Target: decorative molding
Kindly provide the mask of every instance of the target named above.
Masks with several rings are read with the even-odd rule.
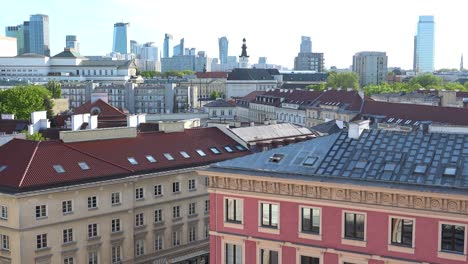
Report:
[[[400,194],[382,191],[375,191],[361,190],[342,188],[317,186],[305,184],[289,183],[262,180],[254,179],[256,180],[209,175],[209,187],[214,188],[225,189],[258,193],[262,193],[319,199],[326,200],[344,201],[353,203],[366,204],[423,210],[453,213],[460,214],[468,214],[468,200],[445,199],[428,196],[424,196],[409,194]]]

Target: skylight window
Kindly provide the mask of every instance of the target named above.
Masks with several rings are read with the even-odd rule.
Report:
[[[137,160],[133,157],[128,157],[127,160],[133,165],[137,165],[138,164]]]
[[[151,155],[146,155],[146,158],[149,162],[154,163],[158,161]]]
[[[408,125],[412,122],[412,121],[413,120],[405,120],[407,121],[403,124]]]
[[[215,154],[221,154],[221,153],[218,148],[214,147],[210,147],[210,150]]]
[[[316,157],[309,156],[304,160],[303,165],[306,166],[312,166],[314,165],[318,158]]]
[[[237,150],[241,151],[245,151],[245,148],[241,145],[237,145],[235,146]]]
[[[418,126],[420,123],[421,122],[417,121],[412,125]]]
[[[183,151],[181,151],[180,154],[185,158],[190,158],[189,154],[187,152]]]
[[[402,122],[403,120],[404,119],[399,119],[395,122],[398,124]]]
[[[415,170],[414,168],[414,173],[421,174],[422,174],[426,173],[427,169],[427,165],[422,165],[422,164],[420,165],[416,165]]]
[[[203,150],[199,149],[196,150],[196,151],[199,155],[203,157],[207,155],[206,154]]]
[[[57,173],[63,173],[65,172],[64,168],[60,165],[53,165],[53,167]]]
[[[358,161],[355,166],[356,169],[364,169],[367,165],[367,161]]]
[[[78,162],[79,167],[83,170],[88,170],[90,169],[89,165],[85,162]]]
[[[394,118],[389,118],[391,119],[388,119],[389,124],[390,123],[394,121]]]
[[[269,162],[276,163],[278,163],[283,159],[284,155],[285,154],[275,154],[269,158]]]
[[[235,151],[229,146],[225,146],[224,148],[227,152],[231,153]]]
[[[0,166],[0,172],[1,172],[7,168],[7,165],[4,165]]]
[[[456,167],[450,166],[446,167],[445,167],[443,175],[446,176],[455,176],[456,174]]]
[[[386,163],[383,170],[386,171],[394,171],[396,167],[396,164],[394,163]]]
[[[166,158],[166,159],[171,161],[174,160],[173,156],[172,155],[168,153],[164,153],[164,155]]]

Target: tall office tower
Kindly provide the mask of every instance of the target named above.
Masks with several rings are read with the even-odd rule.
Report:
[[[72,48],[79,53],[80,47],[80,45],[77,39],[76,35],[67,35],[66,38],[66,48]]]
[[[138,42],[134,40],[130,40],[130,53],[134,54],[137,58],[141,58],[140,57],[142,50],[143,45],[138,43]]]
[[[311,38],[307,36],[302,36],[301,39],[300,49],[300,53],[311,53],[312,51],[312,45]]]
[[[258,62],[258,64],[267,64],[267,57],[259,57]]]
[[[141,54],[140,56],[142,60],[158,61],[159,59],[158,52],[158,48],[155,44],[154,42],[148,42],[143,45],[141,49]]]
[[[173,36],[170,34],[166,33],[165,36],[163,46],[163,56],[164,58],[168,58],[172,57],[173,47]]]
[[[173,56],[186,55],[185,52],[184,42],[184,38],[181,39],[179,44],[174,46],[173,49]]]
[[[49,29],[49,18],[47,15],[38,14],[30,16],[29,27],[29,52],[38,54],[46,56],[50,56],[50,52]]]
[[[15,26],[9,26],[5,27],[5,36],[8,37],[16,38],[17,48],[17,54],[20,55],[25,53],[24,40],[24,29],[22,24]]]
[[[113,44],[113,48],[112,50],[113,52],[117,52],[121,54],[127,54],[128,52],[129,41],[128,40],[128,31],[129,23],[115,23],[114,26]]]
[[[415,46],[414,53],[414,71],[418,73],[430,72],[434,72],[434,64],[435,42],[435,32],[434,28],[435,24],[434,20],[434,16],[420,16],[419,21],[417,27],[417,34],[414,41]]]
[[[387,73],[387,56],[385,52],[372,52],[360,52],[356,53],[353,57],[353,63],[352,67],[353,71],[358,74],[361,87],[371,84],[379,84],[386,81]],[[345,88],[350,88],[348,87],[342,87]]]
[[[225,36],[218,39],[219,47],[219,54],[220,64],[226,64],[228,60],[227,58],[228,56],[228,45],[229,43],[227,37],[226,38]]]
[[[23,30],[24,48],[22,53],[30,53],[30,22],[28,21],[24,21],[23,24]]]

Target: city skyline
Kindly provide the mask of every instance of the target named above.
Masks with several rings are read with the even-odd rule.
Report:
[[[32,2],[25,4],[10,1],[2,5],[9,12],[0,18],[2,28],[19,24],[28,19],[31,14],[43,13],[49,16],[51,55],[57,54],[64,49],[63,40],[66,35],[76,35],[80,40],[82,55],[103,55],[111,52],[113,28],[114,23],[122,21],[131,23],[129,30],[129,39],[134,39],[140,43],[153,42],[162,50],[164,34],[169,32],[176,39],[185,38],[187,46],[206,51],[209,57],[218,58],[218,38],[225,35],[231,44],[229,48],[229,55],[239,56],[241,51],[242,38],[246,37],[252,62],[256,62],[259,57],[267,57],[269,63],[278,64],[292,68],[295,57],[299,51],[301,36],[310,36],[314,51],[324,53],[326,67],[336,66],[347,69],[352,63],[352,57],[357,51],[380,51],[388,53],[388,67],[396,66],[412,70],[413,56],[413,42],[419,15],[432,15],[436,18],[435,68],[458,68],[461,54],[468,53],[468,36],[458,33],[468,22],[463,19],[463,8],[453,8],[459,1],[448,1],[441,5],[436,0],[406,2],[398,0],[391,5],[383,7],[371,1],[348,2],[339,0],[310,4],[316,11],[312,17],[307,8],[297,8],[302,2],[294,1],[277,9],[272,8],[259,13],[259,4],[242,0],[232,5],[226,5],[230,10],[222,15],[199,16],[195,19],[189,19],[194,13],[207,12],[206,6],[219,6],[213,1],[189,2],[184,4],[184,9],[176,9],[168,3],[159,3],[155,4],[147,0],[108,0],[97,3],[89,0],[84,0],[74,9],[69,9],[63,1],[55,0],[47,0],[40,3]],[[182,19],[171,19],[175,15],[186,18],[191,23],[184,23]],[[110,5],[113,12],[106,12]],[[241,12],[243,19],[238,19]]]

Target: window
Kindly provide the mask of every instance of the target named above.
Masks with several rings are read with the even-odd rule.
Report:
[[[187,152],[183,151],[181,151],[180,154],[185,158],[190,158],[190,157]]]
[[[172,232],[172,242],[173,246],[179,246],[180,244],[180,230],[177,230]]]
[[[154,163],[158,161],[151,155],[146,155],[146,159],[151,163]]]
[[[111,205],[119,205],[121,203],[120,198],[120,193],[118,192],[113,192],[115,193],[111,193]]]
[[[98,228],[97,224],[89,224],[88,227],[88,238],[93,238],[98,236]]]
[[[111,251],[111,258],[112,264],[120,264],[122,260],[121,247],[122,246],[112,246]]]
[[[112,219],[111,222],[111,231],[112,233],[121,231],[121,224],[120,219]]]
[[[189,215],[195,215],[196,211],[196,203],[194,202],[192,203],[190,203],[189,206]]]
[[[279,212],[279,205],[275,204],[263,203],[261,203],[261,226],[263,227],[274,228],[278,228]]]
[[[226,243],[225,246],[225,264],[242,264],[242,247],[239,245]]]
[[[218,148],[214,147],[212,147],[208,148],[212,151],[212,153],[219,155],[217,154],[221,154],[221,153]]]
[[[199,155],[203,157],[207,155],[206,154],[203,150],[199,149],[196,150],[196,151]]]
[[[278,163],[284,158],[284,154],[275,154],[269,158],[269,162],[274,163]]]
[[[36,248],[39,249],[47,248],[47,234],[41,234],[36,236]]]
[[[157,234],[155,240],[155,251],[163,250],[164,246],[163,245],[164,238],[162,234]]]
[[[7,220],[8,218],[8,207],[6,206],[0,206],[0,219],[2,219]]]
[[[386,163],[383,169],[385,171],[394,171],[397,165],[394,163]]]
[[[139,187],[141,188],[136,188],[135,191],[135,198],[136,200],[140,200],[144,199],[144,191],[143,187]]]
[[[209,223],[205,223],[204,228],[204,238],[208,238],[209,236],[210,226],[209,228]]]
[[[128,157],[127,159],[130,163],[130,164],[134,165],[138,165],[138,164],[137,160],[133,157]]]
[[[180,192],[180,183],[178,182],[173,182],[173,193],[177,193]]]
[[[241,151],[245,151],[246,150],[243,146],[239,145],[237,145],[235,146],[237,150]]]
[[[260,264],[277,264],[279,263],[278,252],[276,251],[268,250],[264,249],[260,249]]]
[[[10,250],[10,243],[9,236],[7,235],[0,235],[1,237],[1,248],[4,250]]]
[[[90,169],[89,165],[85,162],[78,162],[79,167],[83,170],[88,170]]]
[[[345,213],[345,232],[344,234],[345,238],[360,240],[364,240],[365,220],[365,216],[364,214],[352,213]]]
[[[171,154],[167,153],[164,153],[165,158],[170,161],[174,160],[174,159]]]
[[[188,183],[188,187],[189,191],[193,191],[196,190],[196,180],[194,179],[189,179]]]
[[[68,243],[73,242],[73,229],[71,228],[67,228],[69,229],[64,229],[63,232],[63,242],[64,244]]]
[[[163,190],[162,185],[155,185],[154,188],[154,195],[157,196],[162,196],[163,194]]]
[[[392,218],[391,221],[391,244],[404,246],[412,247],[413,233],[413,220],[397,218]]]
[[[88,253],[88,264],[98,264],[98,252],[94,251]]]
[[[63,263],[66,264],[74,264],[74,258],[72,257],[65,257]]]
[[[60,165],[53,165],[54,170],[58,173],[63,173],[65,172],[64,168]]]
[[[97,208],[97,196],[90,196],[92,197],[88,197],[88,209],[93,209]]]
[[[303,165],[306,166],[312,166],[314,165],[318,158],[316,157],[309,156],[304,160]]]
[[[62,201],[62,210],[63,214],[67,214],[72,213],[73,210],[72,205],[72,200],[68,200],[66,201]]]
[[[320,264],[320,259],[315,257],[305,256],[301,256],[300,259],[301,257],[300,262],[300,264]]]
[[[443,174],[445,176],[455,176],[456,174],[456,169],[457,171],[456,167],[448,166],[446,167],[445,168]]]
[[[205,182],[205,186],[208,187],[209,185],[209,177],[206,177],[204,178]]]
[[[197,226],[193,225],[189,227],[189,242],[193,242],[196,241],[196,227]]]
[[[209,200],[205,200],[205,211],[204,209],[205,213],[208,213],[210,210],[210,201]]]
[[[137,240],[136,243],[135,247],[136,255],[139,256],[144,255],[144,240]]]
[[[144,215],[143,213],[139,213],[135,215],[135,226],[138,227],[143,226],[144,224]]]
[[[180,206],[173,206],[173,218],[180,218]]]
[[[154,218],[155,216],[154,221],[155,223],[159,223],[163,221],[163,213],[162,209],[156,209],[154,212]]]
[[[418,174],[422,174],[426,173],[427,169],[427,165],[419,164],[418,166],[417,164],[414,170],[414,173]]]
[[[308,208],[304,207],[302,208],[301,209],[301,230],[302,232],[318,234],[320,233],[320,209],[316,208]]]
[[[242,220],[243,214],[243,204],[242,200],[236,199],[227,198],[226,200],[225,198],[225,221],[228,222],[238,223],[241,224],[243,219]]]
[[[40,205],[35,207],[36,218],[42,218],[47,217],[47,209],[46,205]]]
[[[229,146],[225,146],[224,148],[227,152],[231,153],[235,151]]]
[[[0,168],[0,172],[1,172],[7,168],[7,166],[5,165],[1,165]]]
[[[464,254],[465,244],[465,226],[452,224],[442,224],[441,229],[441,251],[446,251],[460,253]]]

